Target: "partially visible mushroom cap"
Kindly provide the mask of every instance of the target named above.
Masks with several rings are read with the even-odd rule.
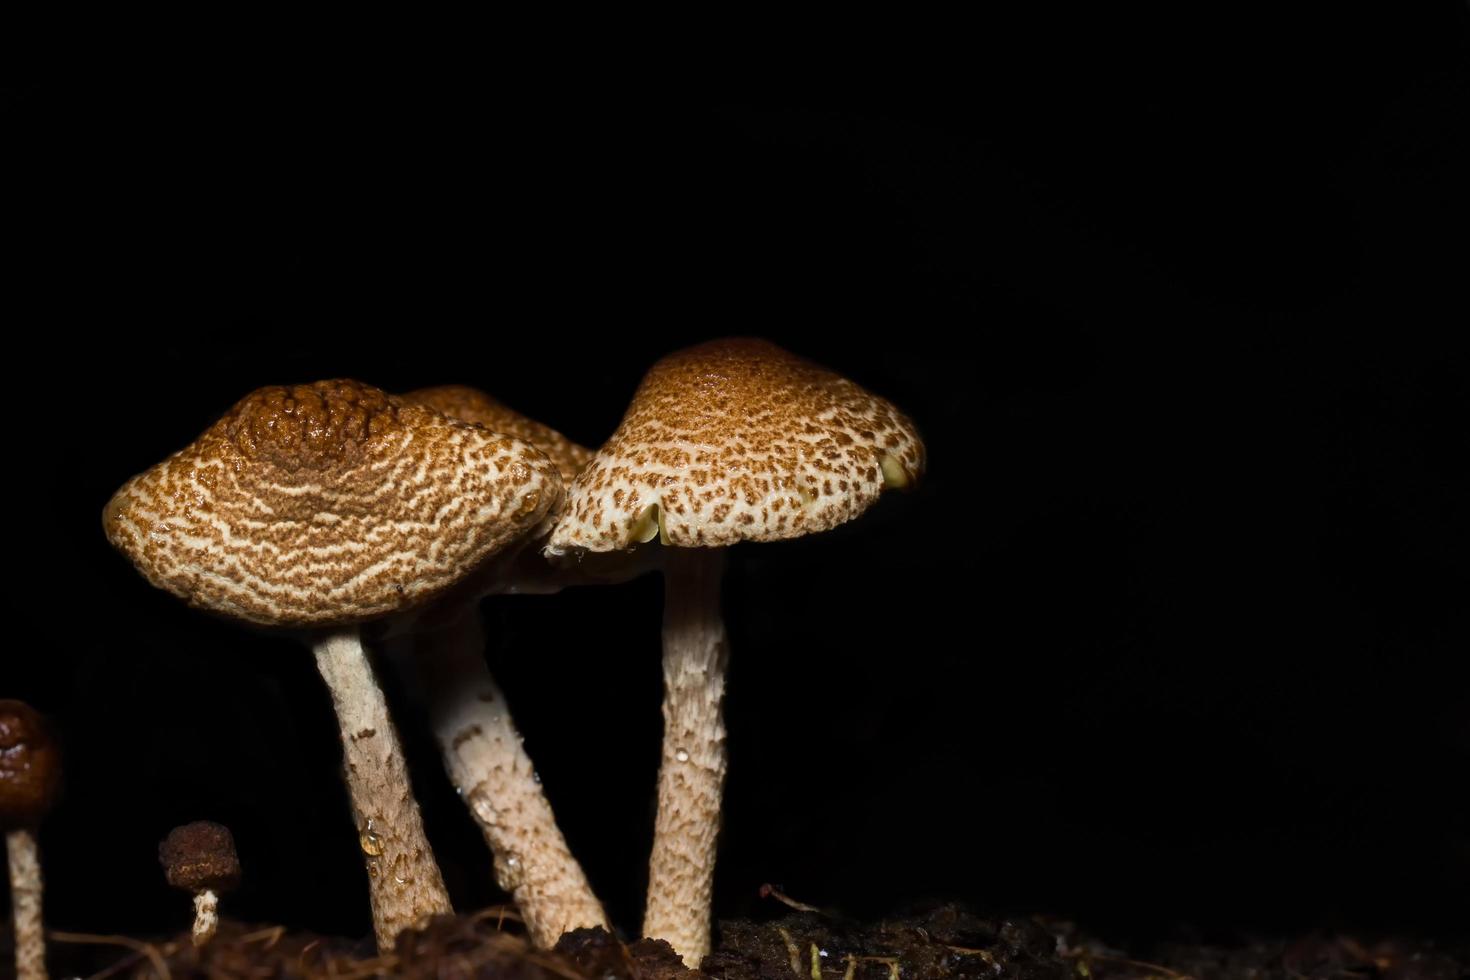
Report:
[[[106,535],[152,583],[206,610],[264,625],[345,627],[428,601],[539,522],[559,500],[562,485],[547,456],[525,442],[463,423],[356,381],[338,380],[295,386],[262,388],[250,394],[189,446],[124,484],[103,512]]]
[[[738,338],[714,341],[671,354],[655,364],[645,376],[617,430],[576,479],[546,550],[553,555],[576,549],[603,551],[625,548],[658,535],[675,546],[724,546],[743,540],[777,540],[825,530],[859,516],[886,487],[906,487],[916,482],[924,467],[924,447],[911,421],[885,400],[834,373],[760,339]]]
[[[9,830],[33,826],[39,823],[52,806],[60,790],[61,768],[59,748],[43,717],[28,705],[17,700],[0,700],[0,829]]]
[[[237,886],[241,877],[241,870],[231,832],[221,824],[207,821],[200,821],[178,827],[171,831],[159,846],[159,858],[170,886],[193,893],[204,891],[229,892]]]
[[[487,394],[473,387],[461,385],[446,385],[415,390],[404,395],[403,399],[430,407],[452,418],[479,425],[491,431],[510,435],[534,446],[548,456],[556,466],[564,483],[570,484],[592,455],[592,451],[572,441],[554,429],[510,409]]]

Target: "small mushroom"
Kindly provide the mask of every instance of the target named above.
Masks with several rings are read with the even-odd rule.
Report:
[[[170,886],[191,893],[194,897],[195,917],[192,930],[192,944],[198,949],[208,943],[217,930],[219,895],[234,890],[239,884],[241,870],[232,835],[224,825],[207,821],[198,821],[178,827],[171,831],[159,846],[159,859]]]
[[[524,442],[467,425],[359,382],[342,380],[260,389],[248,395],[192,444],[123,485],[104,509],[107,538],[153,583],[197,607],[247,623],[298,631],[312,648],[338,717],[344,752],[344,770],[369,879],[375,932],[380,949],[390,949],[398,932],[452,909],[424,830],[399,741],[363,645],[359,625],[419,608],[446,593],[483,563],[539,524],[561,495],[560,479],[546,456]]]
[[[0,827],[5,831],[11,891],[17,980],[46,980],[45,947],[42,899],[43,885],[36,829],[53,804],[60,790],[61,769],[58,746],[41,715],[21,701],[0,700]]]
[[[696,346],[662,358],[645,376],[617,430],[573,482],[546,549],[548,556],[622,550],[658,539],[664,546],[665,609],[663,631],[664,737],[654,844],[643,936],[664,939],[696,970],[709,949],[713,870],[726,759],[722,713],[727,644],[719,600],[723,548],[736,543],[792,538],[833,528],[862,514],[886,488],[911,486],[923,471],[924,448],[911,422],[889,403],[832,372],[759,339],[727,339]]]

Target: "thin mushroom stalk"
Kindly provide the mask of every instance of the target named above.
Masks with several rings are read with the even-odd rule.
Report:
[[[607,915],[563,837],[501,690],[483,660],[485,638],[477,610],[469,609],[449,626],[422,634],[418,641],[423,674],[429,689],[432,724],[450,779],[458,789],[493,853],[497,884],[514,898],[534,945],[549,949],[566,931],[586,927],[608,927]]]
[[[663,623],[664,727],[655,834],[643,935],[666,939],[690,968],[695,970],[709,952],[713,875],[726,761],[723,703],[728,644],[719,602],[724,559],[719,549],[669,548],[665,557],[665,606]]]
[[[204,890],[194,897],[195,915],[191,932],[191,942],[197,948],[201,948],[211,940],[217,931],[219,919],[219,895],[212,890]]]
[[[46,980],[45,943],[42,894],[43,884],[37,828],[54,803],[60,790],[61,770],[59,747],[44,718],[26,703],[0,699],[0,830],[4,830],[10,880],[16,976],[20,980]]]
[[[414,797],[403,751],[361,640],[360,631],[355,627],[322,634],[312,644],[319,672],[330,690],[342,737],[345,776],[368,874],[375,933],[380,949],[391,949],[399,931],[421,925],[432,916],[453,912],[449,897],[423,827],[421,815]]]
[[[6,834],[14,934],[17,980],[46,980],[44,931],[42,912],[42,880],[38,846],[34,832],[27,829],[17,829]]]

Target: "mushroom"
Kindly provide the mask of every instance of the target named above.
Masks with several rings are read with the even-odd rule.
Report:
[[[204,946],[215,934],[218,924],[218,894],[232,891],[238,886],[241,870],[232,835],[224,825],[208,821],[198,821],[178,827],[171,831],[159,846],[159,859],[170,886],[194,895],[195,917],[192,929],[192,943],[197,948]]]
[[[910,487],[924,470],[924,448],[911,422],[889,403],[837,375],[763,340],[727,338],[665,356],[648,371],[617,430],[573,483],[545,551],[551,556],[625,549],[658,538],[666,547],[663,641],[664,735],[644,936],[665,939],[695,969],[709,950],[713,866],[726,761],[722,712],[727,642],[719,605],[723,547],[742,541],[772,541],[828,530],[862,514],[886,487]]]
[[[523,442],[460,423],[354,380],[258,389],[243,399],[192,444],[124,484],[104,509],[106,537],[153,583],[199,608],[247,623],[300,631],[310,646],[336,709],[344,752],[344,773],[367,866],[375,932],[380,949],[389,949],[398,932],[452,908],[427,840],[399,742],[363,645],[359,625],[430,602],[541,521],[560,496],[560,480],[547,457]]]
[[[0,826],[5,832],[9,866],[17,980],[46,980],[45,947],[42,901],[43,885],[36,828],[53,804],[60,790],[61,770],[58,746],[41,715],[22,701],[0,700]]]
[[[435,610],[438,618],[448,623],[420,633],[418,662],[429,689],[431,723],[449,774],[494,854],[497,883],[515,900],[533,943],[548,949],[566,932],[581,927],[608,927],[608,920],[581,867],[571,853],[514,724],[504,696],[483,659],[485,641],[475,601],[482,592],[517,588],[516,573],[506,568],[488,580],[468,598],[459,598],[449,610]],[[426,405],[451,417],[525,440],[546,453],[568,483],[592,453],[553,430],[509,409],[477,389],[455,385],[419,390],[403,396],[406,401]],[[543,582],[537,590],[554,589]]]

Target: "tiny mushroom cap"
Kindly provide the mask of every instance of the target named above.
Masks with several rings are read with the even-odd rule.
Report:
[[[178,827],[171,831],[159,846],[159,858],[170,886],[193,893],[206,891],[227,892],[237,887],[241,877],[241,870],[232,835],[224,825],[207,821],[200,821]]]
[[[154,584],[203,609],[262,625],[302,627],[347,626],[428,602],[537,523],[560,499],[560,478],[545,454],[520,440],[469,425],[353,380],[336,380],[304,385],[266,387],[249,394],[189,446],[124,484],[103,511],[106,536]]]
[[[479,425],[491,431],[510,435],[534,446],[547,455],[556,466],[563,482],[569,485],[592,456],[591,450],[572,441],[556,430],[509,408],[479,389],[463,385],[445,385],[412,391],[403,396],[405,400],[424,405],[452,418]]]
[[[0,700],[0,827],[7,831],[35,827],[50,809],[59,793],[61,782],[61,769],[59,748],[43,717],[26,703],[13,700]]]
[[[624,549],[659,536],[664,543],[684,547],[717,547],[745,541],[781,540],[829,529],[861,515],[886,487],[908,488],[924,469],[924,449],[913,423],[890,403],[834,373],[761,339],[736,338],[713,341],[666,356],[649,369],[617,430],[577,478],[546,549],[549,554]]]

